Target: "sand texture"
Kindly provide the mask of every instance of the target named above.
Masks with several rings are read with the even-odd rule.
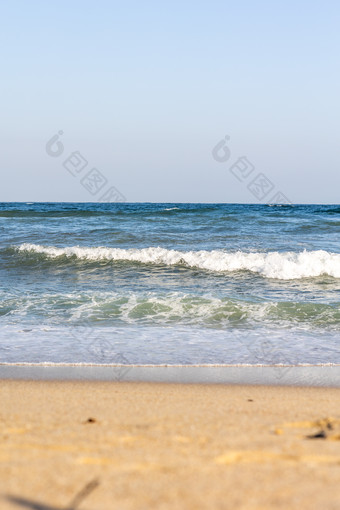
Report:
[[[97,382],[0,381],[0,508],[44,510],[73,509],[93,510],[168,509],[309,509],[338,510],[340,506],[340,389],[251,386]]]

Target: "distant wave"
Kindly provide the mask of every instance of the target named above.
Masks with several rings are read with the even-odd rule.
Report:
[[[316,212],[319,214],[335,214],[339,215],[340,213],[340,207],[338,206],[334,206],[326,208],[325,206],[315,211]]]
[[[286,280],[317,277],[323,275],[328,275],[340,279],[340,254],[332,253],[323,250],[295,252],[270,252],[266,253],[258,252],[227,252],[222,250],[204,251],[183,251],[171,250],[159,247],[152,247],[140,249],[123,249],[104,247],[84,247],[76,246],[60,248],[26,243],[12,248],[16,252],[31,255],[39,255],[49,259],[73,258],[86,261],[105,261],[109,262],[122,261],[170,266],[183,265],[187,267],[220,272],[249,271],[268,278]]]
[[[0,210],[0,217],[9,218],[44,218],[42,219],[57,217],[55,218],[74,217],[82,217],[103,216],[106,214],[112,215],[112,212],[101,211],[80,209],[64,209],[40,210],[31,208],[26,210],[22,209],[16,209]]]
[[[85,217],[126,217],[146,218],[158,216],[171,216],[175,212],[189,214],[204,213],[208,214],[215,211],[219,211],[223,213],[224,209],[218,205],[206,204],[185,204],[181,205],[169,204],[126,204],[118,203],[85,205],[87,204],[57,204],[54,206],[50,204],[29,203],[25,203],[25,207],[2,207],[0,202],[0,217],[9,218],[42,218]]]

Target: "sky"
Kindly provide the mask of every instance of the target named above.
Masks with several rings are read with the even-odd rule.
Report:
[[[282,2],[252,0],[224,1],[95,1],[61,0],[57,2],[12,0],[0,3],[0,166],[1,176],[0,201],[61,201],[94,202],[110,195],[132,202],[269,202],[279,193],[292,203],[339,203],[340,175],[340,3],[335,1],[289,0]],[[224,139],[226,145],[218,151],[215,146]]]

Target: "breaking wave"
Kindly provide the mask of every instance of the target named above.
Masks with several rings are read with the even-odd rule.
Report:
[[[84,247],[76,246],[59,248],[26,243],[13,248],[14,252],[30,255],[38,255],[48,259],[74,259],[86,261],[111,262],[120,261],[169,266],[183,265],[190,268],[195,268],[217,272],[249,271],[267,278],[286,280],[317,277],[325,275],[340,279],[340,254],[328,252],[323,250],[295,252],[229,252],[221,250],[180,251],[158,247],[153,247],[138,249],[124,249],[104,247]]]

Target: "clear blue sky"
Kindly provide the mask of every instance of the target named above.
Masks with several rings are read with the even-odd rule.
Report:
[[[246,156],[255,166],[255,172],[262,172],[294,202],[339,203],[340,184],[340,3],[333,0],[313,1],[289,0],[282,2],[249,0],[227,1],[94,1],[60,0],[56,2],[14,0],[0,3],[0,79],[1,115],[0,130],[1,176],[0,201],[96,201],[80,183],[80,178],[67,172],[62,163],[71,152],[78,151],[88,160],[88,169],[96,168],[131,201],[208,202],[257,202],[247,188],[248,182],[239,182],[229,171],[231,164],[241,156]],[[230,160],[219,164],[212,157],[211,150],[224,135],[229,135]],[[45,144],[59,130],[63,130],[64,153],[58,158],[47,156]]]

